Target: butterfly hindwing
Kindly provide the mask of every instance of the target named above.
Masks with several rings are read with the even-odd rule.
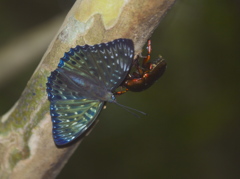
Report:
[[[53,126],[53,136],[55,143],[59,146],[64,145],[70,142],[75,139],[88,129],[92,124],[93,123],[100,112],[102,108],[104,103],[94,100],[81,99],[79,100],[61,100],[51,103],[50,108]]]

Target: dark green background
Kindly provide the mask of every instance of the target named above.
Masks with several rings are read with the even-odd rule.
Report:
[[[239,35],[240,29],[240,2],[236,0],[178,0],[171,10],[166,16],[151,38],[153,47],[152,58],[157,57],[159,53],[167,60],[168,66],[167,71],[159,81],[150,89],[140,93],[134,93],[130,92],[118,98],[119,103],[136,108],[149,114],[139,119],[115,105],[109,104],[99,117],[100,121],[88,137],[82,143],[58,177],[58,179],[77,178],[96,179],[100,178],[109,179],[121,179],[125,178],[134,179],[191,179],[195,178],[204,179],[230,179],[239,178],[240,174],[239,164],[240,160],[239,150],[240,104],[239,94],[240,90],[240,51],[239,47],[240,41]],[[1,22],[0,35],[1,40],[0,47],[9,40],[18,36],[22,33],[60,13],[64,13],[72,3],[65,0],[44,1],[36,0],[9,1],[5,0],[0,2],[0,18]],[[17,76],[14,81],[8,82],[0,92],[0,110],[1,114],[7,111],[19,97],[27,82],[41,58],[43,51],[37,61],[31,67],[27,66],[23,76]]]

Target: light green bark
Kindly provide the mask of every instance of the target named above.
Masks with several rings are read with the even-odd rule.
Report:
[[[73,46],[88,44],[92,45],[97,43],[106,42],[119,38],[129,38],[133,40],[135,45],[135,53],[139,53],[147,39],[149,38],[167,11],[173,4],[175,0],[153,0],[149,1],[143,0],[121,0],[117,1],[109,0],[77,0],[73,7],[67,16],[62,26],[51,43],[38,67],[32,76],[20,98],[8,113],[0,118],[0,178],[22,179],[55,178],[81,141],[67,148],[60,149],[55,146],[51,134],[51,121],[49,113],[49,103],[47,99],[46,86],[47,78],[51,72],[56,68],[60,58]]]

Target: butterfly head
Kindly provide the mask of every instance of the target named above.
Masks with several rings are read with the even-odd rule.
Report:
[[[106,98],[102,100],[104,101],[111,102],[111,103],[115,103],[116,102],[116,98],[114,94],[110,92],[108,92],[105,96],[104,98]]]

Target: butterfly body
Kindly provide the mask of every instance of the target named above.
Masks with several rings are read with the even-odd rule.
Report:
[[[48,78],[47,87],[48,98],[50,102],[50,110],[53,126],[53,137],[54,141],[57,146],[63,146],[73,141],[91,127],[99,114],[105,102],[114,102],[115,98],[114,93],[115,89],[119,87],[128,74],[132,64],[134,53],[133,41],[129,39],[117,39],[107,43],[97,44],[92,46],[88,45],[71,48],[70,51],[65,53],[64,57],[61,58],[57,69],[53,71]]]
[[[108,91],[111,89],[108,89],[102,84],[100,80],[97,79],[97,78],[93,80],[89,80],[89,78],[83,74],[70,71],[59,68],[58,71],[59,71],[64,75],[67,80],[65,82],[69,83],[68,84],[68,89],[75,91],[79,91],[80,88],[81,90],[81,97],[87,98],[88,99],[92,99],[101,101],[105,101],[112,102],[113,97],[115,100],[114,96],[111,91]]]

